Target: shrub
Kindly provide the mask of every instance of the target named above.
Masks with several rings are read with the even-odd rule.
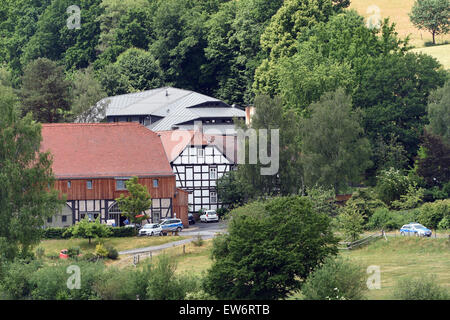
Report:
[[[409,185],[407,191],[405,195],[400,195],[400,200],[394,200],[391,205],[394,208],[406,210],[404,209],[412,209],[418,207],[423,201],[425,189],[418,187],[414,183]]]
[[[45,249],[42,247],[38,247],[35,252],[37,258],[40,259],[44,257],[45,255]]]
[[[192,242],[195,246],[199,247],[203,245],[204,244],[204,240],[202,238],[200,234],[198,234],[196,240],[193,240]]]
[[[43,230],[43,238],[46,239],[66,239],[71,237],[71,233],[66,231],[70,230],[67,228],[60,228],[54,227],[56,228],[47,228]]]
[[[176,268],[176,264],[171,261],[169,257],[165,255],[160,255],[157,264],[150,267],[150,270],[146,295],[147,295],[147,299],[154,300],[183,300],[189,292],[194,292],[199,289],[199,285],[196,279],[188,276],[175,275]]]
[[[411,183],[410,179],[406,176],[399,170],[392,168],[386,170],[382,170],[377,177],[377,182],[376,189],[378,198],[386,204],[389,205],[395,200],[400,200],[400,196],[406,194],[409,187]]]
[[[450,229],[450,216],[446,215],[448,216],[445,217],[439,222],[438,227],[440,229]]]
[[[359,239],[360,234],[363,233],[363,229],[364,219],[362,215],[356,210],[350,207],[345,207],[339,215],[338,217],[338,221],[340,228],[343,232],[346,238],[352,241]]]
[[[31,293],[33,288],[31,281],[33,274],[42,267],[41,263],[37,261],[30,261],[16,260],[18,261],[6,263],[3,265],[2,278],[0,282],[0,291],[2,296],[7,299],[12,299],[16,300],[21,299],[27,299],[31,297]]]
[[[438,285],[434,277],[432,276],[423,276],[419,278],[409,278],[400,280],[397,284],[394,290],[394,297],[401,300],[445,300],[450,299],[449,292],[444,288]]]
[[[368,229],[375,230],[375,229],[379,230],[383,229],[384,230],[392,230],[397,229],[402,226],[398,223],[399,218],[398,220],[395,212],[390,211],[386,208],[378,208],[369,220],[367,227]]]
[[[93,253],[89,252],[87,253],[82,255],[79,260],[84,261],[93,262],[98,260],[98,257]]]
[[[80,253],[80,247],[76,246],[68,248],[67,253],[70,258],[72,258],[77,257]]]
[[[432,229],[436,229],[441,220],[450,215],[450,199],[445,200],[438,200],[432,203],[426,203],[420,207],[418,216],[417,221],[427,227]]]
[[[116,227],[109,227],[111,233],[110,237],[132,237],[135,235],[135,231],[134,228]]]
[[[108,256],[108,251],[102,243],[100,243],[96,245],[95,254],[96,255],[99,257],[104,258]]]
[[[222,207],[221,207],[217,209],[216,212],[219,218],[219,219],[223,219],[227,213],[229,211],[226,208]]]
[[[138,296],[145,299],[145,293],[143,297],[142,294],[139,290],[139,286],[134,285],[136,284],[139,273],[135,268],[127,268],[121,269],[113,267],[107,269],[107,271],[103,273],[99,279],[97,279],[93,285],[93,289],[101,300],[136,300]]]
[[[357,212],[363,217],[364,221],[364,225],[366,224],[377,208],[385,208],[386,206],[382,201],[376,198],[376,194],[370,189],[360,189],[353,193],[351,198],[346,202],[345,209],[350,211]]]
[[[309,275],[301,291],[306,300],[359,300],[364,298],[364,294],[367,289],[366,282],[366,273],[362,267],[349,261],[338,256],[338,258],[329,258],[317,269]]]
[[[117,259],[119,255],[117,249],[116,249],[113,247],[109,246],[106,248],[108,252],[107,257],[110,259],[115,260]]]

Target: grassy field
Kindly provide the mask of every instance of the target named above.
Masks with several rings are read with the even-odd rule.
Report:
[[[89,245],[88,239],[74,239],[52,240],[45,240],[38,246],[45,249],[45,254],[59,254],[60,250],[76,246],[80,247],[82,253],[94,252],[96,246],[100,241],[107,245],[113,246],[115,248],[119,251],[158,245],[174,241],[185,239],[187,237],[175,236],[167,236],[163,237],[135,237],[113,238],[106,238],[98,240],[92,239],[92,243]]]
[[[351,0],[350,8],[355,9],[360,14],[367,18],[375,13],[370,11],[370,6],[377,6],[379,9],[379,14],[382,19],[389,17],[391,22],[396,22],[396,29],[400,37],[403,38],[410,34],[411,44],[418,48],[423,47],[426,42],[431,42],[432,38],[431,34],[425,30],[420,30],[414,27],[409,18],[408,14],[409,14],[414,3],[414,0]],[[450,34],[438,36],[436,39],[437,43],[442,43],[446,41],[450,41]]]
[[[447,45],[441,45],[437,46],[420,48],[416,48],[411,50],[413,52],[421,52],[432,56],[442,63],[445,69],[450,69],[450,44],[445,44]]]
[[[420,277],[426,274],[431,274],[435,275],[440,284],[450,289],[450,243],[448,239],[436,239],[409,237],[392,237],[387,240],[381,239],[367,247],[350,251],[340,251],[341,255],[350,259],[364,268],[373,265],[380,266],[381,274],[381,289],[377,290],[371,290],[367,292],[367,298],[371,300],[388,299],[393,299],[393,287],[399,279],[406,277]],[[205,245],[201,247],[196,247],[192,244],[186,245],[186,253],[184,256],[180,247],[172,248],[164,251],[176,259],[178,267],[177,273],[189,272],[191,274],[201,275],[208,269],[211,264],[210,256],[212,241],[205,241]],[[292,296],[293,299],[300,298],[301,294],[296,294]]]

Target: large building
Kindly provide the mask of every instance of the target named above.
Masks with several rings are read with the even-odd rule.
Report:
[[[236,118],[245,120],[245,111],[235,106],[231,106],[220,100],[198,93],[192,91],[168,87],[164,87],[146,91],[115,96],[106,98],[101,101],[107,101],[108,105],[106,109],[106,118],[108,122],[137,122],[145,126],[152,131],[185,130],[194,130],[194,122],[201,122],[204,130],[209,130],[213,129],[219,131],[223,134],[233,132],[234,128],[233,119]]]
[[[161,138],[167,156],[172,166],[173,171],[176,175],[176,183],[178,187],[189,192],[189,212],[197,212],[201,209],[217,209],[223,205],[218,197],[217,186],[217,180],[221,178],[224,174],[234,169],[236,162],[236,137],[232,136],[210,135],[204,134],[199,131],[187,130],[177,130],[175,131],[162,131],[157,133]]]
[[[181,219],[187,227],[188,196],[187,192],[176,187],[176,179],[165,153],[160,137],[155,133],[136,123],[103,124],[44,124],[42,128],[43,140],[41,146],[41,151],[50,151],[53,158],[52,170],[56,178],[56,189],[67,196],[66,204],[63,210],[48,221],[47,226],[67,226],[75,223],[86,216],[94,219],[98,217],[103,224],[113,220],[117,226],[123,225],[124,218],[114,200],[122,194],[127,194],[125,183],[130,177],[137,176],[140,183],[146,186],[152,198],[152,205],[146,212],[150,222],[158,222],[162,219],[176,217]]]

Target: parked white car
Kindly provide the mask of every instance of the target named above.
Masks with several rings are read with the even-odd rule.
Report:
[[[158,224],[151,223],[143,226],[139,231],[138,235],[141,236],[148,236],[161,235],[162,233],[162,229],[160,225]]]
[[[209,222],[213,221],[218,222],[219,220],[219,218],[215,210],[206,210],[205,213],[200,216],[201,223],[202,222]]]

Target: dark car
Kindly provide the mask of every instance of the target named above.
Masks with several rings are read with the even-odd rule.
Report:
[[[193,215],[192,214],[188,214],[188,219],[189,225],[194,224],[195,224],[195,219]]]

